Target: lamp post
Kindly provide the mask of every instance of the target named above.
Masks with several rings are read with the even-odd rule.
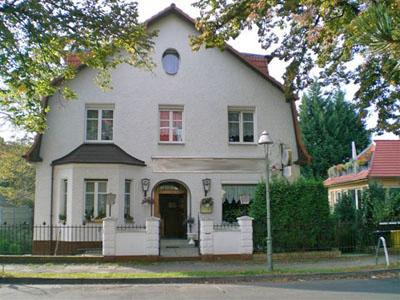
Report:
[[[270,138],[269,134],[265,131],[263,131],[258,141],[258,145],[263,145],[264,147],[266,166],[266,198],[267,220],[267,267],[268,271],[273,271],[272,252],[272,242],[271,223],[270,204],[269,181],[270,174],[269,167],[269,146],[273,144],[273,142]]]

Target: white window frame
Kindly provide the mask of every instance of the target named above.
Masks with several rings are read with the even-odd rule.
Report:
[[[232,107],[228,107],[227,120],[228,127],[227,128],[227,133],[228,143],[234,145],[238,144],[257,145],[256,142],[256,131],[257,133],[256,126],[257,122],[256,121],[256,113],[255,108],[250,108]],[[229,141],[229,123],[232,121],[229,121],[229,113],[239,113],[239,141],[237,142],[233,142]],[[253,116],[253,142],[246,142],[242,140],[244,139],[243,132],[243,123],[249,121],[244,121],[243,116],[244,113],[251,113]]]
[[[184,144],[185,142],[185,122],[184,118],[185,116],[184,111],[184,107],[179,105],[180,106],[171,106],[161,105],[159,106],[158,115],[158,143],[161,144]],[[173,141],[173,113],[176,112],[180,112],[182,115],[182,132],[181,136],[182,140],[180,141]],[[169,141],[162,141],[160,140],[161,132],[161,112],[169,112]]]
[[[93,209],[93,217],[95,220],[98,216],[98,195],[99,195],[98,189],[98,185],[101,181],[106,183],[106,192],[101,192],[100,194],[107,194],[108,192],[108,180],[106,179],[85,179],[84,182],[84,199],[83,216],[85,219],[86,201],[87,187],[87,183],[94,183],[94,195],[93,200],[94,198]],[[107,215],[107,203],[106,206],[105,211],[106,217]]]
[[[87,105],[85,108],[85,122],[84,139],[86,143],[113,143],[115,132],[114,127],[115,129],[115,110],[114,105]],[[113,115],[112,138],[111,140],[103,140],[102,137],[102,121],[103,119],[102,114],[104,110],[111,110],[113,111]],[[88,119],[88,111],[91,110],[96,110],[98,111],[97,128],[97,139],[95,140],[88,140],[87,137],[87,131],[88,127],[87,123]],[[109,120],[107,118],[103,120]]]

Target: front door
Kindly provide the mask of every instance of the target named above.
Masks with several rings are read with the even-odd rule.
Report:
[[[162,229],[161,236],[167,238],[185,238],[186,229],[185,220],[186,214],[185,205],[185,200],[183,195],[174,195],[162,194],[159,198],[160,210],[161,224],[162,222],[161,231]]]
[[[187,227],[185,223],[187,215],[187,190],[182,184],[175,182],[165,182],[157,186],[154,193],[154,216],[159,217],[160,219],[160,234],[162,238],[186,238]]]

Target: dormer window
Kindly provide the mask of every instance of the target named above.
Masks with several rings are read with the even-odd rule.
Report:
[[[86,107],[86,135],[85,139],[89,142],[100,142],[104,141],[111,142],[113,139],[113,127],[114,111],[113,107]]]
[[[162,65],[165,72],[170,75],[173,75],[177,73],[179,68],[180,58],[180,57],[178,53],[175,49],[167,49],[164,53],[162,57]]]

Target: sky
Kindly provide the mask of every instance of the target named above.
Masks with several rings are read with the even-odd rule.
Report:
[[[138,5],[140,20],[143,21],[149,18],[168,6],[172,3],[174,3],[187,14],[194,18],[200,15],[197,9],[191,6],[192,0],[177,0],[173,1],[169,0],[138,0]],[[265,50],[263,50],[258,42],[258,39],[256,30],[249,31],[248,30],[242,32],[240,36],[235,40],[230,41],[229,44],[239,51],[260,54],[267,54]],[[0,123],[0,136],[8,140],[21,137],[25,134],[4,121]],[[285,64],[276,59],[274,59],[269,65],[269,73],[278,80],[282,82],[282,76],[285,71]],[[347,99],[351,99],[357,87],[349,85],[342,87],[345,90]],[[370,117],[367,118],[367,127],[371,129],[375,125],[377,118],[376,114],[372,113]],[[398,137],[392,134],[386,133],[378,137],[373,135],[373,139],[398,139]]]

